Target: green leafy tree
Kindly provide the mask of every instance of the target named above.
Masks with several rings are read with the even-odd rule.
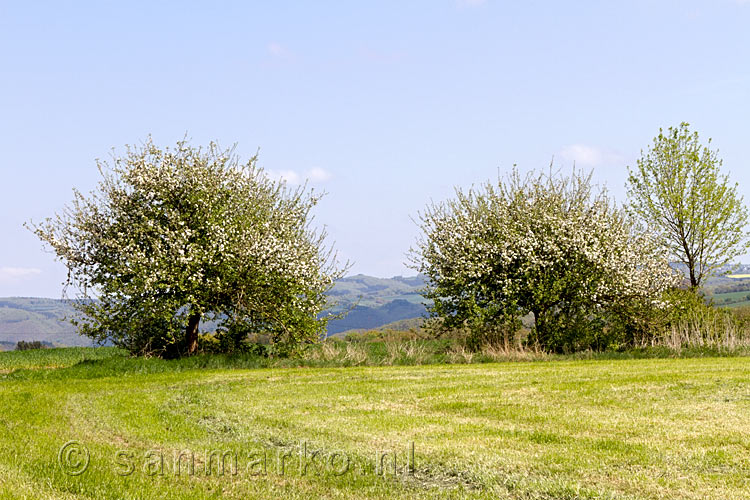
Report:
[[[661,130],[647,151],[643,152],[635,168],[629,168],[628,191],[632,210],[646,225],[659,234],[672,259],[680,262],[686,266],[692,290],[698,289],[706,278],[716,273],[750,248],[746,227],[748,219],[748,213],[741,196],[737,195],[737,184],[731,185],[727,176],[720,173],[722,162],[717,151],[710,149],[710,138],[706,146],[701,144],[697,132],[691,132],[688,123],[683,122],[676,128],[671,127],[665,132]]]
[[[575,172],[570,176],[531,174],[522,178],[516,170],[508,178],[464,192],[457,189],[455,199],[431,205],[420,216],[422,236],[412,254],[413,266],[428,277],[425,296],[432,301],[431,312],[445,328],[468,329],[475,344],[491,341],[506,342],[516,327],[518,318],[528,313],[533,313],[535,323],[531,340],[549,350],[566,351],[596,347],[604,330],[603,318],[631,303],[658,304],[662,293],[676,284],[675,276],[663,254],[649,235],[637,231],[631,218],[613,204],[604,191],[597,192],[592,188],[590,176]]]
[[[256,164],[256,156],[243,164],[231,149],[222,149],[212,142],[206,149],[181,141],[173,148],[159,149],[150,139],[141,147],[127,147],[127,155],[97,162],[102,176],[98,188],[87,197],[75,190],[73,203],[60,214],[30,227],[68,267],[67,286],[77,291],[76,306],[80,313],[73,321],[82,333],[98,341],[110,341],[135,353],[170,357],[196,353],[201,320],[218,320],[225,335],[232,337],[244,336],[251,332],[268,335],[279,352],[291,352],[304,343],[317,341],[325,331],[328,317],[320,315],[326,304],[326,293],[341,274],[332,250],[324,248],[325,233],[311,229],[311,210],[321,197],[304,186],[294,189],[270,179]]]

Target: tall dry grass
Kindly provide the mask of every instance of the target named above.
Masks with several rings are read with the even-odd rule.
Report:
[[[670,326],[661,337],[656,339],[657,343],[675,350],[694,347],[734,350],[741,348],[750,347],[750,324],[728,310],[714,309],[704,309],[706,310],[691,311],[686,317]]]
[[[304,356],[306,360],[324,363],[351,365],[362,365],[367,364],[368,358],[368,354],[364,346],[352,343],[336,342],[323,342],[314,349],[309,350]]]

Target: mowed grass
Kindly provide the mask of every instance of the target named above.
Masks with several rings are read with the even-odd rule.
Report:
[[[49,349],[38,349],[23,351],[0,352],[0,375],[21,369],[62,368],[71,366],[87,360],[92,361],[124,356],[123,351],[115,348],[96,348],[73,347],[69,348]]]
[[[96,351],[104,360],[79,360],[65,349],[27,354],[37,361],[24,360],[25,353],[0,353],[0,365],[10,372],[0,375],[0,499],[375,498],[507,498],[530,499],[620,498],[750,498],[750,359],[731,358],[604,360],[381,367],[217,368],[204,358],[200,366],[154,360],[129,360],[116,350]],[[75,469],[83,463],[80,453],[58,453],[71,439],[86,447],[91,461],[82,475],[67,475],[59,463]],[[211,456],[212,451],[237,457],[236,475],[230,458],[223,476]],[[386,452],[383,471],[376,462]],[[413,442],[414,470],[409,468]],[[187,469],[192,455],[194,470]]]

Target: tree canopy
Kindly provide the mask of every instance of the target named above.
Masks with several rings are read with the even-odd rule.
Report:
[[[558,351],[588,348],[598,340],[589,336],[601,315],[633,301],[658,303],[662,292],[675,285],[675,277],[663,253],[650,235],[640,232],[625,212],[614,205],[605,192],[593,190],[590,176],[577,172],[565,177],[555,173],[521,175],[515,169],[509,177],[466,191],[457,190],[454,199],[428,206],[420,218],[423,235],[412,255],[416,268],[428,277],[429,283],[425,296],[433,301],[432,312],[447,328],[467,328],[482,342],[514,332],[518,327],[517,318],[532,312],[535,322],[532,339],[544,348]]]
[[[646,225],[657,233],[673,259],[686,266],[691,288],[697,289],[705,279],[719,271],[748,250],[750,243],[746,230],[748,213],[741,196],[737,195],[737,184],[731,185],[727,176],[720,173],[722,162],[717,151],[710,149],[711,139],[706,146],[701,144],[697,132],[691,132],[688,123],[682,122],[679,127],[670,127],[666,132],[660,129],[652,144],[641,156],[634,168],[629,168],[628,190],[632,211]]]
[[[315,341],[324,333],[328,317],[320,315],[326,304],[326,293],[340,274],[333,251],[324,246],[325,232],[313,230],[311,210],[322,197],[305,186],[294,189],[269,178],[257,164],[257,156],[243,163],[231,149],[223,149],[214,143],[205,148],[191,146],[187,141],[181,141],[173,148],[159,148],[150,139],[140,147],[127,147],[125,155],[97,162],[102,178],[96,190],[87,197],[75,190],[73,201],[62,213],[30,227],[68,267],[67,287],[73,287],[77,294],[76,308],[83,314],[74,320],[82,333],[98,341],[110,341],[134,353],[175,356],[196,352],[200,320],[211,319],[219,322],[221,331],[230,341],[227,345],[239,344],[249,332],[268,334],[279,351],[293,350],[302,343]]]

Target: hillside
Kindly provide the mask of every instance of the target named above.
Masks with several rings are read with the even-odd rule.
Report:
[[[38,340],[62,346],[91,346],[92,342],[88,339],[77,334],[75,328],[66,318],[70,317],[76,312],[67,301],[42,298],[0,298],[0,350],[12,348],[16,342],[23,340]]]
[[[427,315],[423,297],[418,293],[425,283],[423,276],[380,278],[360,274],[339,279],[329,294],[331,307],[329,311],[337,313],[348,311],[345,317],[329,322],[328,335],[333,335],[354,330],[376,329],[396,322],[421,318]],[[39,340],[62,346],[91,346],[91,341],[76,334],[74,326],[63,319],[75,313],[67,301],[42,298],[0,298],[0,351],[12,349],[19,340]],[[720,306],[733,307],[750,305],[750,280],[725,277],[708,279],[705,289],[707,296]],[[750,273],[750,266],[744,265],[736,274]],[[216,325],[206,323],[201,329],[210,330]]]
[[[365,307],[375,308],[385,305],[394,300],[399,299],[418,304],[422,303],[423,299],[418,291],[425,286],[424,277],[420,276],[406,277],[398,276],[391,278],[377,278],[361,274],[339,279],[329,294],[331,301],[338,303],[337,309],[353,304]]]
[[[401,320],[417,318],[424,316],[426,312],[424,305],[412,302],[402,299],[395,299],[379,307],[374,307],[356,306],[342,319],[331,321],[328,328],[328,334],[331,335],[350,330],[359,329],[372,329]]]
[[[426,312],[422,297],[418,292],[425,284],[423,276],[383,278],[377,278],[360,274],[338,280],[330,294],[333,312],[349,311],[344,318],[329,322],[328,334],[331,335],[354,329],[371,329],[401,320],[423,317]]]
[[[338,280],[330,294],[332,312],[349,311],[345,318],[329,322],[329,335],[353,329],[370,329],[400,320],[424,316],[425,309],[418,291],[425,283],[421,276],[407,277],[377,278],[360,274]],[[90,346],[92,341],[77,334],[73,325],[64,319],[75,313],[68,301],[42,298],[15,298],[0,298],[0,350],[11,350],[19,340],[39,340],[62,346]],[[212,329],[215,325],[207,324],[202,329]]]

